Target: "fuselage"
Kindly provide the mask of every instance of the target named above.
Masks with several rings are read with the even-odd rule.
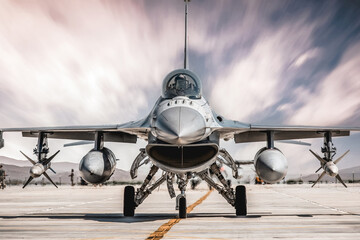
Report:
[[[219,149],[218,143],[220,138],[211,137],[212,129],[219,126],[209,105],[205,98],[201,94],[201,83],[197,76],[191,71],[184,69],[180,69],[172,72],[165,77],[163,84],[163,93],[150,114],[151,131],[149,137],[149,143],[146,148],[147,154],[153,162],[156,165],[164,170],[179,173],[183,173],[191,171],[201,171],[207,168],[214,162]]]
[[[213,126],[214,120],[210,107],[204,98],[197,99],[193,99],[183,96],[179,96],[171,99],[162,99],[154,110],[151,125],[151,134],[161,141],[171,144],[179,146],[190,144],[204,140],[211,134],[211,127]]]
[[[151,130],[148,136],[148,144],[145,149],[147,155],[156,166],[166,171],[181,174],[189,172],[201,172],[210,167],[217,159],[219,152],[219,146],[220,134],[217,130],[223,128],[223,119],[214,113],[206,100],[202,95],[201,90],[201,82],[194,73],[186,69],[179,69],[168,74],[163,81],[162,95],[149,115]],[[267,182],[274,183],[284,178],[287,171],[287,161],[284,155],[277,149],[270,149],[264,148],[255,158],[255,168],[259,176]],[[245,123],[243,127],[247,127]]]

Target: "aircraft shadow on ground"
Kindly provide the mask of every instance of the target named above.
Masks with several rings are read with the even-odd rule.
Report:
[[[4,216],[0,216],[0,218],[5,219],[38,219],[43,218],[64,220],[69,219],[80,219],[93,221],[104,222],[116,222],[127,223],[144,222],[148,222],[160,220],[168,220],[178,217],[173,214],[136,214],[135,217],[125,217],[121,214],[96,213],[88,214],[64,213],[56,213],[52,214],[46,213],[48,214],[40,214],[24,215]]]
[[[38,219],[43,218],[64,220],[69,219],[79,219],[102,222],[112,222],[127,223],[148,222],[160,220],[168,220],[173,219],[178,217],[173,214],[168,214],[164,213],[160,214],[147,213],[141,214],[136,214],[135,217],[125,217],[121,214],[113,213],[115,214],[102,213],[86,214],[66,213],[50,214],[45,214],[22,215],[8,216],[0,216],[0,218],[5,219]],[[187,218],[218,218],[222,217],[227,218],[250,218],[273,217],[296,217],[309,218],[317,216],[334,216],[353,215],[360,216],[360,214],[299,214],[283,214],[261,213],[253,213],[249,214],[245,217],[239,217],[229,213],[190,213]]]
[[[310,218],[318,216],[338,216],[351,215],[360,216],[360,214],[340,214],[342,213],[336,214],[330,214],[326,213],[320,214],[277,214],[267,213],[265,214],[250,214],[245,217],[246,218],[252,218],[271,217],[297,217],[306,218]],[[238,216],[225,216],[223,217],[230,218],[238,218]]]

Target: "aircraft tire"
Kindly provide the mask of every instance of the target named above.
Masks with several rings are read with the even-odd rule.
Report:
[[[240,185],[236,187],[236,197],[235,202],[236,216],[246,216],[247,214],[247,206],[246,191],[246,187],[242,185]]]
[[[179,218],[187,218],[186,205],[186,199],[185,197],[181,197],[179,200]]]
[[[133,186],[126,186],[124,190],[124,199],[123,212],[124,216],[129,217],[133,217],[135,213],[135,203],[134,198],[135,200],[135,190]]]

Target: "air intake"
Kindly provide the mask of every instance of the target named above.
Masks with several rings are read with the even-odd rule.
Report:
[[[167,144],[147,144],[146,151],[148,155],[155,163],[159,163],[159,167],[166,169],[164,170],[170,169],[175,172],[194,171],[205,166],[204,169],[214,161],[219,149],[217,145],[212,143],[208,143],[204,144],[195,144],[180,146],[171,145]]]

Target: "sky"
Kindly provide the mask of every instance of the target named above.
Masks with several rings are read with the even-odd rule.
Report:
[[[143,118],[149,113],[161,93],[161,81],[170,71],[183,67],[184,31],[184,4],[183,0],[143,1],[136,0],[122,1],[30,1],[2,1],[0,8],[0,128],[109,124],[122,123]],[[215,111],[226,118],[251,123],[272,124],[334,126],[360,126],[360,1],[333,1],[329,0],[309,1],[290,1],[280,0],[268,1],[192,0],[189,6],[189,68],[199,76],[203,84],[203,94]],[[311,173],[317,169],[319,164],[308,151],[308,147],[278,143],[276,147],[282,150],[289,161],[289,174],[302,174]],[[21,133],[4,133],[5,147],[0,150],[0,154],[18,159],[24,159],[19,150],[31,154],[36,142],[35,138],[21,138]],[[352,150],[339,164],[340,169],[360,165],[360,135],[355,133],[351,137],[334,139],[339,156],[348,149]],[[118,167],[128,171],[139,150],[147,144],[143,140],[136,144],[106,143],[119,159]],[[50,151],[62,150],[54,161],[79,162],[92,146],[62,148],[63,144],[70,141],[50,140]],[[220,142],[235,158],[244,160],[253,159],[256,153],[266,143],[239,144]],[[319,152],[323,139],[310,140],[312,150]]]

